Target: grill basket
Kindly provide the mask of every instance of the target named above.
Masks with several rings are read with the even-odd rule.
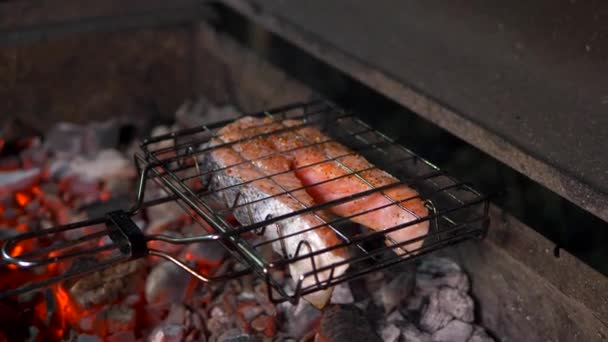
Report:
[[[253,204],[268,198],[247,202],[239,199],[239,190],[246,183],[230,185],[230,193],[238,193],[234,199],[221,194],[227,189],[210,189],[206,186],[220,169],[208,170],[203,167],[204,158],[218,148],[230,148],[239,141],[211,146],[210,139],[218,139],[217,131],[231,121],[216,122],[147,139],[141,145],[141,152],[134,157],[140,175],[136,204],[131,210],[109,213],[105,217],[21,235],[5,242],[2,251],[5,261],[25,268],[63,262],[89,255],[97,256],[99,263],[84,270],[71,270],[55,277],[0,294],[0,297],[32,290],[60,280],[96,271],[116,263],[148,255],[156,255],[170,260],[203,281],[223,280],[252,272],[267,281],[268,295],[272,302],[296,301],[303,296],[428,253],[464,240],[484,237],[489,224],[489,204],[486,198],[467,184],[458,181],[441,171],[435,166],[366,124],[353,115],[326,101],[317,101],[286,106],[250,115],[260,117],[269,117],[275,120],[296,119],[303,123],[299,126],[281,128],[280,132],[286,132],[309,126],[318,128],[333,141],[341,143],[370,161],[374,166],[395,176],[400,182],[381,187],[370,186],[369,191],[326,203],[309,206],[302,205],[301,210],[255,222],[251,215],[244,223],[234,219],[237,210],[252,212]],[[428,216],[417,216],[413,221],[381,231],[374,231],[355,225],[346,218],[330,217],[323,226],[312,227],[306,231],[331,227],[340,239],[339,243],[323,249],[312,249],[304,231],[283,234],[285,221],[299,215],[315,215],[333,205],[338,205],[401,185],[406,185],[416,190],[428,210]],[[154,240],[180,244],[195,243],[221,243],[235,261],[242,265],[240,271],[213,277],[201,274],[185,261],[165,252],[149,248],[147,243]],[[174,200],[205,230],[199,236],[175,237],[163,235],[143,235],[130,218],[144,208]],[[83,237],[16,256],[11,254],[13,245],[28,239],[39,239],[54,233],[87,228],[94,225],[102,228]],[[388,233],[409,228],[424,221],[429,223],[428,234],[409,241],[386,243]],[[316,261],[338,249],[348,250],[348,258],[321,267]],[[146,191],[151,182],[158,184],[170,194],[165,198],[146,200]],[[312,267],[295,280],[288,275],[291,264],[309,262]],[[95,250],[77,250],[78,244],[106,236],[110,238]],[[270,247],[286,243],[287,239],[298,242],[295,253],[278,253]],[[274,238],[263,237],[269,228],[277,231]],[[423,241],[420,247],[413,250],[408,246],[417,241]],[[291,196],[293,189],[272,196]],[[337,271],[344,265],[349,265],[346,272]],[[359,172],[352,171],[348,174],[360,177]],[[326,159],[339,163],[339,157]],[[313,146],[319,142],[310,142],[305,148]],[[274,130],[265,134],[270,135],[280,133]],[[262,176],[268,180],[276,174]],[[295,190],[305,190],[313,184]],[[241,163],[253,163],[251,159]]]

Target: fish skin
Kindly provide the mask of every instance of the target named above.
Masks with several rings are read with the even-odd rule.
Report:
[[[213,190],[229,188],[215,193],[216,200],[232,204],[238,197],[238,203],[258,202],[236,208],[233,213],[238,221],[244,225],[264,221],[271,217],[277,217],[316,204],[305,190],[292,191],[291,196],[283,193],[303,186],[301,182],[290,169],[291,161],[282,156],[262,158],[275,152],[272,145],[265,139],[253,139],[227,147],[221,147],[214,149],[203,158],[202,166],[205,171],[227,168],[214,173],[210,179],[209,188]],[[305,239],[315,251],[338,245],[342,243],[332,229],[326,226],[302,233],[305,229],[324,224],[326,214],[319,210],[318,217],[310,213],[295,216],[282,220],[280,224],[282,235],[298,234],[284,239],[284,244],[278,241],[272,243],[273,250],[286,258],[293,257],[300,242]],[[258,134],[263,130],[278,128],[272,121],[248,117],[244,117],[226,126],[218,131],[218,137],[211,140],[209,146],[215,146]],[[337,248],[314,257],[315,266],[318,268],[342,262],[349,257],[345,248]],[[313,265],[309,257],[289,264],[291,277],[297,282],[304,274],[313,270]],[[333,288],[327,288],[309,294],[303,297],[317,308],[325,306],[330,299]],[[274,239],[279,237],[277,225],[264,229],[264,239]],[[348,263],[334,268],[334,278],[341,275],[348,269]],[[315,276],[310,276],[302,279],[302,288],[315,284]],[[327,280],[330,274],[329,270],[318,274],[320,282]],[[289,171],[266,179],[254,180],[284,171]],[[246,160],[256,160],[251,163],[236,165]],[[254,127],[266,124],[270,127]],[[308,253],[303,250],[299,253]]]

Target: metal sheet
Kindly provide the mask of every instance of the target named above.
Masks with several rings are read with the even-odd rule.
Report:
[[[608,221],[608,160],[605,156],[605,148],[608,144],[608,47],[608,4],[600,1],[543,1],[531,3],[503,3],[496,1],[462,0],[449,2],[435,1],[400,1],[384,0],[372,2],[359,0],[289,2],[245,1],[223,0],[228,5],[359,80],[385,94],[603,219]]]

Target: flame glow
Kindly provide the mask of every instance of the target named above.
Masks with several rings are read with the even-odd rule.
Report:
[[[23,252],[23,246],[17,244],[12,251],[11,255],[14,256],[18,256],[22,254]],[[9,268],[14,270],[18,269],[18,266],[14,264],[9,264],[8,266]]]
[[[15,195],[15,199],[18,205],[22,207],[24,207],[28,204],[31,199],[30,198],[26,193],[22,192],[17,192]]]

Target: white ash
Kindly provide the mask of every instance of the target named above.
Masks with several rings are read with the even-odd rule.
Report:
[[[393,279],[381,286],[379,290],[372,295],[377,305],[383,307],[386,313],[389,313],[399,306],[404,299],[408,298],[414,289],[415,281],[415,275],[412,269],[399,269],[402,270]]]
[[[111,119],[104,122],[94,122],[84,125],[62,122],[55,125],[47,132],[44,146],[48,150],[61,158],[70,158],[79,155],[86,155],[91,156],[103,149],[118,147],[120,128],[126,120]]]
[[[356,286],[353,281],[351,288],[356,289],[355,305],[365,311],[369,320],[374,323],[376,333],[386,341],[466,341],[470,338],[480,342],[493,340],[481,326],[475,324],[474,302],[469,294],[470,284],[468,277],[457,263],[447,258],[425,257],[415,269],[403,266],[363,277],[364,287]],[[400,334],[396,334],[397,328]]]
[[[469,342],[492,342],[493,340],[482,327],[476,326],[473,332],[468,341]]]
[[[175,113],[176,122],[180,128],[190,128],[198,126],[236,118],[242,114],[234,107],[229,105],[223,106],[217,106],[210,103],[207,99],[201,97],[194,101],[185,101]]]
[[[281,303],[277,306],[277,310],[283,317],[284,324],[283,329],[289,335],[299,340],[307,334],[312,329],[314,329],[314,323],[321,317],[322,312],[304,300],[300,300],[296,306],[295,306],[288,302]]]
[[[470,324],[457,320],[453,320],[441,329],[433,333],[432,340],[438,342],[467,342],[474,328]]]
[[[224,332],[215,339],[210,339],[210,342],[216,341],[217,342],[248,342],[256,340],[253,337],[239,329],[234,328]]]
[[[184,329],[181,325],[175,324],[161,324],[155,328],[149,336],[148,339],[149,342],[179,342],[183,341],[184,335]]]
[[[30,169],[11,171],[4,171],[0,172],[0,194],[11,194],[29,188],[36,183],[37,183],[41,176],[41,169],[36,167]]]
[[[134,178],[136,175],[136,171],[134,167],[133,162],[118,151],[113,149],[107,149],[99,152],[91,159],[79,156],[73,159],[70,165],[70,173],[78,176],[84,179],[97,180],[112,181],[113,178]]]
[[[118,299],[134,292],[140,286],[140,281],[145,262],[142,260],[136,260],[125,262],[80,278],[68,287],[68,291],[81,307],[86,309],[95,305],[106,304],[114,302]]]
[[[349,304],[354,302],[354,298],[348,283],[341,283],[334,287],[332,295],[330,302],[332,304]]]
[[[426,331],[432,333],[442,328],[448,324],[454,317],[450,314],[442,310],[442,306],[440,301],[438,292],[433,292],[429,297],[429,301],[421,313],[420,327]]]
[[[401,329],[396,326],[393,324],[389,324],[382,329],[380,333],[381,336],[384,342],[397,342],[399,339],[401,335]]]
[[[162,140],[148,145],[148,149],[152,151],[157,150],[163,149],[170,148],[174,146],[174,139],[164,139]],[[171,133],[173,131],[167,126],[162,125],[154,128],[150,133],[150,137],[157,137]]]
[[[440,309],[445,312],[462,321],[471,323],[474,319],[474,304],[472,299],[465,293],[457,289],[443,287],[438,292],[437,296],[439,301]]]
[[[410,342],[431,342],[432,338],[430,334],[421,331],[413,324],[409,324],[401,329],[402,336],[405,341]]]
[[[169,261],[162,261],[152,268],[146,279],[145,288],[145,295],[148,303],[163,303],[180,302],[184,297],[189,284],[191,280],[191,276],[177,265]]]

